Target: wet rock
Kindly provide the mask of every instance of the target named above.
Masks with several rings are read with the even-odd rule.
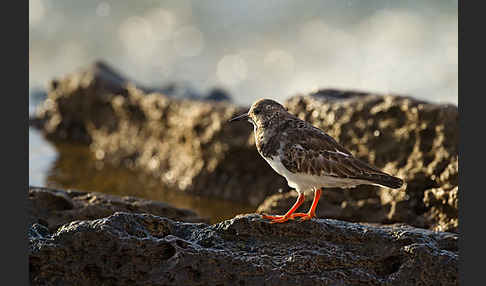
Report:
[[[116,212],[148,213],[169,218],[175,220],[189,222],[208,222],[208,219],[200,217],[192,211],[173,207],[163,202],[158,202],[127,196],[122,197],[94,192],[84,192],[69,190],[65,191],[45,188],[33,187],[29,187],[28,204],[29,224],[38,223],[48,228],[51,232],[56,230],[62,225],[77,220],[89,220],[101,218],[109,216]]]
[[[185,99],[211,101],[224,101],[231,102],[232,100],[231,96],[224,90],[220,88],[215,88],[209,91],[207,95],[197,93],[195,89],[190,87],[189,83],[173,83],[166,85],[159,88],[150,88],[141,86],[137,84],[137,88],[142,90],[146,93],[159,93],[163,94],[180,99]]]
[[[47,99],[38,109],[35,117],[31,122],[36,122],[48,139],[56,141],[73,141],[87,143],[98,159],[116,166],[122,166],[147,173],[159,179],[166,188],[183,190],[190,193],[257,205],[278,188],[288,189],[284,179],[278,176],[258,154],[253,144],[248,141],[252,131],[248,123],[242,122],[228,125],[228,120],[246,109],[231,104],[228,100],[220,100],[222,95],[213,95],[210,100],[192,100],[175,98],[161,93],[148,93],[125,80],[118,80],[119,87],[114,89],[113,85],[120,76],[112,75],[113,71],[101,64],[96,67],[70,75],[52,85]]]
[[[36,223],[29,229],[29,259],[30,279],[31,285],[317,285],[458,285],[458,259],[457,234],[430,231],[406,226],[377,227],[328,219],[320,219],[299,223],[271,224],[254,215],[241,216],[213,225],[176,222],[166,218],[145,214],[116,213],[106,218],[87,221],[76,221],[64,225],[52,234],[44,227]]]
[[[151,93],[128,82],[118,88],[106,88],[104,69],[66,76],[53,85],[46,100],[38,111],[36,121],[49,139],[85,139],[98,159],[114,165],[120,165],[149,174],[160,179],[162,185],[195,194],[232,200],[259,206],[269,195],[290,191],[284,179],[275,173],[257,153],[251,128],[245,121],[227,125],[228,119],[248,109],[224,102],[178,99],[159,93]],[[405,186],[399,191],[376,187],[362,186],[348,190],[334,189],[324,190],[323,201],[332,199],[318,207],[318,216],[350,220],[386,223],[405,222],[414,226],[454,232],[458,230],[457,204],[449,202],[449,198],[457,198],[458,158],[458,106],[424,102],[410,97],[372,94],[363,92],[332,90],[321,90],[313,94],[293,96],[285,102],[290,112],[325,130],[359,158],[405,180]],[[294,202],[293,194],[277,194],[260,206],[259,210],[273,213],[286,211],[286,206]]]
[[[231,101],[231,97],[230,96],[227,92],[220,88],[214,88],[216,89],[212,89],[205,98],[205,99],[209,100],[218,101]]]
[[[42,88],[38,87],[34,87],[29,93],[29,99],[32,100],[32,101],[34,105],[39,103],[41,102],[47,98],[47,92]]]

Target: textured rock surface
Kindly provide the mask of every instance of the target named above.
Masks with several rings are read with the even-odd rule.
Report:
[[[101,218],[109,216],[116,212],[120,212],[147,213],[165,217],[180,221],[191,222],[208,222],[208,220],[200,217],[195,213],[189,210],[175,208],[165,203],[152,201],[128,196],[122,197],[93,192],[67,191],[33,187],[29,187],[28,202],[28,206],[29,224],[38,223],[44,225],[51,231],[55,231],[62,225],[75,220],[89,220]]]
[[[29,231],[29,254],[30,280],[32,285],[458,285],[458,271],[457,234],[424,230],[404,226],[376,227],[325,219],[312,220],[302,223],[270,224],[253,215],[243,216],[214,225],[175,222],[166,218],[151,215],[116,213],[110,217],[89,221],[77,221],[64,225],[57,232],[50,234],[42,225],[34,224]]]
[[[50,138],[83,141],[89,144],[97,158],[116,165],[121,164],[157,177],[165,185],[192,193],[244,202],[257,206],[268,196],[289,189],[284,179],[276,174],[256,152],[251,127],[245,122],[226,124],[229,118],[246,110],[226,102],[216,102],[175,99],[159,93],[148,93],[147,89],[137,88],[126,81],[119,81],[120,86],[111,87],[107,84],[105,66],[82,73],[76,73],[53,83],[45,101],[32,121]],[[400,191],[364,186],[349,190],[324,190],[323,205],[318,207],[318,215],[356,221],[365,221],[386,223],[405,222],[416,226],[440,230],[457,231],[458,163],[458,111],[456,106],[427,103],[408,97],[330,90],[325,90],[309,95],[291,97],[285,104],[291,112],[325,130],[358,157],[406,181],[406,186]],[[276,194],[258,207],[261,212],[283,212],[295,199],[292,194]]]
[[[178,99],[159,93],[147,93],[124,80],[118,80],[119,87],[113,86],[116,81],[110,79],[121,77],[112,75],[113,71],[102,64],[82,72],[75,73],[52,83],[47,98],[37,111],[36,117],[31,119],[31,124],[41,128],[47,138],[54,140],[64,140],[89,143],[91,148],[98,159],[117,165],[121,164],[130,168],[149,173],[158,178],[169,188],[178,188],[188,192],[238,201],[256,205],[279,188],[288,189],[284,179],[275,174],[265,161],[261,160],[254,147],[248,139],[252,131],[247,123],[228,124],[228,120],[234,115],[246,110],[226,102]]]

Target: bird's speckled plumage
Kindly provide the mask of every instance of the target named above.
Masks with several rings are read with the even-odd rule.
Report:
[[[253,124],[257,149],[260,154],[276,172],[286,178],[289,186],[294,188],[300,194],[293,206],[283,215],[276,216],[263,214],[262,218],[271,220],[271,223],[281,223],[298,218],[301,222],[316,217],[315,211],[322,192],[321,187],[336,187],[347,188],[362,184],[376,184],[398,189],[404,182],[400,179],[389,175],[353,157],[351,153],[323,131],[289,113],[282,105],[275,101],[268,99],[262,99],[255,102],[247,113],[234,118],[230,121],[246,119]],[[296,213],[297,208],[304,202],[304,192],[308,189],[314,189],[314,199],[308,213]]]
[[[351,187],[361,184],[376,184],[398,189],[404,182],[400,179],[389,175],[356,158],[347,150],[323,131],[291,114],[278,102],[268,99],[261,99],[254,103],[248,113],[249,121],[254,125],[256,145],[259,153],[278,173],[286,178],[290,186],[299,189],[306,188],[335,187]]]

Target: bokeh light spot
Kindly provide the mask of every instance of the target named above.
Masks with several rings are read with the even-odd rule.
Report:
[[[170,39],[174,31],[176,24],[176,18],[174,14],[170,11],[165,9],[159,9],[151,10],[146,16],[147,21],[151,26],[154,32],[154,36],[158,38],[157,39],[162,41]]]
[[[37,24],[43,20],[46,11],[44,3],[42,0],[30,0],[29,3],[29,26],[32,26]]]
[[[102,2],[98,4],[96,8],[96,12],[97,16],[104,17],[110,16],[111,11],[111,7],[109,3],[103,2]]]
[[[147,60],[151,58],[157,46],[157,42],[155,37],[151,26],[144,18],[140,17],[128,17],[120,26],[118,32],[119,37],[124,46],[127,51],[129,56],[134,58],[136,60]]]
[[[236,54],[232,54],[230,55],[226,55],[218,62],[217,67],[217,76],[220,81],[224,84],[229,85],[235,85],[246,79],[248,70],[246,62],[242,57]]]
[[[202,33],[199,29],[194,26],[184,26],[177,30],[174,34],[173,43],[176,53],[181,56],[186,57],[192,57],[197,56],[201,53],[204,48],[204,37]]]
[[[264,66],[266,71],[276,76],[286,76],[291,75],[294,71],[294,65],[295,67],[294,58],[289,52],[278,49],[270,51],[265,57],[264,60]]]

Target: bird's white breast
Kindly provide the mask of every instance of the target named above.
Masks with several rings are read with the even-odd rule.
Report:
[[[326,187],[330,187],[349,188],[357,185],[364,184],[368,184],[370,183],[360,180],[355,179],[335,178],[337,177],[323,175],[321,176],[312,175],[300,173],[293,173],[288,170],[283,164],[279,155],[268,158],[263,157],[268,163],[277,173],[286,178],[288,184],[291,188],[295,188],[298,192],[316,188]]]

